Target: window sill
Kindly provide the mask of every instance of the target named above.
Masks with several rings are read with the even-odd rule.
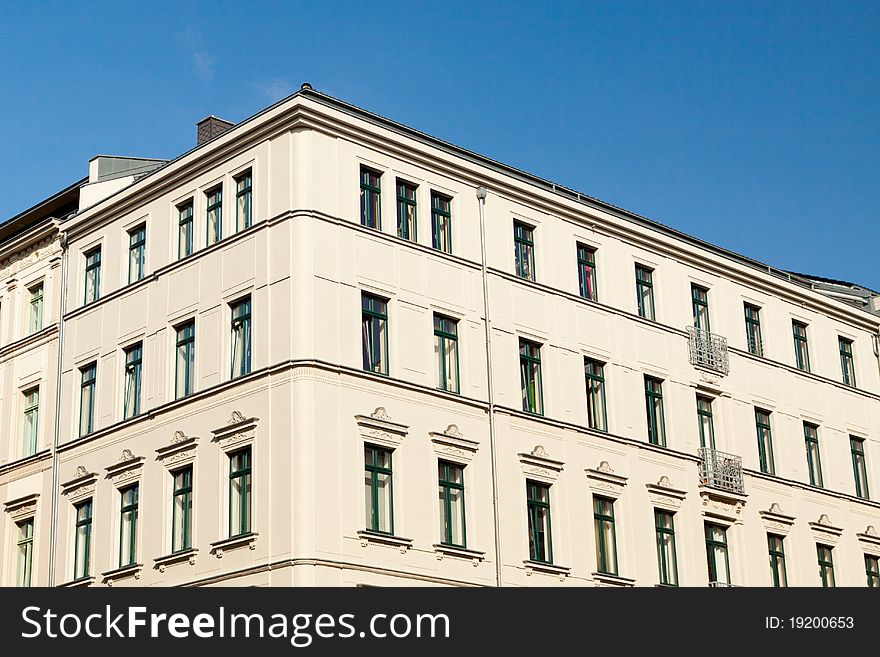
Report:
[[[366,547],[371,543],[376,544],[397,547],[401,554],[405,554],[412,546],[412,539],[405,538],[388,534],[384,534],[367,530],[360,530],[357,533],[361,546]]]
[[[525,560],[523,563],[525,567],[526,576],[531,576],[535,572],[546,574],[554,575],[558,576],[560,582],[564,581],[570,573],[571,568],[547,563],[529,560]]]
[[[167,566],[172,565],[186,561],[191,565],[195,564],[198,551],[197,547],[184,550],[160,557],[154,559],[154,565],[160,572],[164,573]]]
[[[251,550],[255,550],[258,534],[251,532],[211,543],[211,548],[210,552],[220,559],[225,552],[245,547],[246,546]]]
[[[443,560],[444,557],[449,556],[458,558],[471,560],[474,567],[478,566],[481,561],[485,558],[485,552],[468,549],[463,547],[444,544],[433,544],[437,560]]]
[[[143,568],[143,564],[137,563],[124,566],[101,574],[103,583],[104,583],[108,586],[113,586],[114,582],[132,577],[137,580],[139,580],[141,576],[141,572]]]
[[[95,576],[89,576],[67,582],[59,585],[60,588],[71,588],[88,587],[92,585],[95,581]]]
[[[608,573],[594,572],[591,575],[597,586],[633,587],[636,584],[634,579],[624,577]]]

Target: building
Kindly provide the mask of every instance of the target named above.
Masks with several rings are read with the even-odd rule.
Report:
[[[805,586],[878,586],[880,547],[880,383],[878,294],[859,286],[783,272],[364,111],[304,86],[297,93],[236,126],[211,116],[199,125],[200,145],[170,162],[102,157],[92,161],[88,178],[0,226],[0,266],[4,271],[0,373],[4,439],[0,456],[0,580],[5,585],[106,586],[126,585]]]

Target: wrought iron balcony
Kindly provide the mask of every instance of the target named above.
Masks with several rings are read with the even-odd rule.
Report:
[[[721,490],[744,495],[744,489],[741,457],[709,448],[699,447],[700,465],[700,480],[702,485]]]
[[[692,365],[704,367],[725,375],[729,372],[729,365],[727,339],[692,325],[687,327],[689,339],[689,360]]]

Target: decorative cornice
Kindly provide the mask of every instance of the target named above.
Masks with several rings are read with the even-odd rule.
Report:
[[[187,561],[190,565],[195,565],[198,549],[196,548],[191,548],[182,551],[159,557],[154,559],[154,568],[158,569],[161,574],[165,572],[167,566]]]
[[[459,430],[455,424],[450,424],[444,432],[429,432],[434,450],[438,457],[464,463],[470,462],[475,455],[479,447],[479,442],[466,438]]]
[[[143,564],[138,563],[121,567],[101,574],[102,579],[102,583],[106,584],[108,587],[112,587],[117,581],[129,578],[133,578],[136,580],[140,580],[143,568]]]
[[[13,522],[18,522],[35,516],[37,507],[37,502],[39,497],[39,493],[34,493],[5,502],[5,510],[10,516]]]
[[[392,448],[399,447],[408,432],[408,426],[392,421],[384,407],[378,407],[369,415],[356,415],[355,419],[359,427],[361,437],[368,442]]]
[[[118,462],[105,468],[107,473],[105,477],[109,480],[117,487],[121,487],[135,481],[140,477],[145,460],[145,457],[137,457],[128,449],[124,449]]]
[[[477,567],[485,557],[485,552],[465,548],[457,546],[453,546],[444,544],[433,544],[437,560],[442,561],[446,555],[467,560],[471,560],[474,567]]]
[[[194,461],[198,439],[197,437],[188,437],[183,432],[178,430],[174,434],[169,445],[156,449],[157,458],[165,467],[170,468],[190,463]]]
[[[594,572],[590,574],[594,581],[594,585],[598,587],[634,587],[636,579],[634,579],[608,573]]]
[[[649,498],[654,506],[674,511],[680,508],[686,496],[686,491],[675,489],[668,478],[664,474],[656,484],[646,484]]]
[[[561,583],[569,576],[571,569],[570,567],[556,565],[547,563],[528,560],[523,560],[526,576],[530,576],[535,572],[557,576]]]
[[[66,482],[61,483],[62,494],[68,496],[71,501],[78,501],[94,494],[96,484],[98,477],[98,473],[88,472],[84,466],[80,465],[76,469],[74,477]]]
[[[542,445],[536,445],[531,452],[518,454],[521,465],[522,471],[527,477],[538,480],[550,483],[554,482],[558,478],[559,474],[563,469],[564,462],[550,458],[548,453]]]
[[[216,442],[223,450],[229,450],[236,447],[253,443],[255,436],[256,428],[259,418],[253,417],[245,418],[241,412],[233,410],[230,417],[226,425],[220,428],[211,430],[212,436],[212,442]]]
[[[880,536],[873,525],[867,525],[865,532],[857,533],[856,535],[863,550],[876,555],[880,555]]]
[[[256,549],[256,543],[259,533],[248,533],[245,534],[212,542],[210,552],[215,555],[218,559],[222,558],[224,553],[233,550],[247,546],[252,551]]]
[[[721,490],[703,485],[698,487],[701,504],[701,508],[703,515],[714,518],[728,524],[742,523],[742,511],[746,501],[746,495]]]
[[[613,469],[607,461],[601,461],[597,468],[591,468],[584,470],[588,479],[588,484],[591,489],[604,495],[607,495],[615,498],[620,496],[627,481],[627,478],[616,474]]]
[[[0,280],[5,280],[10,277],[14,276],[24,269],[45,259],[62,252],[57,236],[50,236],[11,256],[0,261]]]
[[[361,547],[366,547],[370,544],[375,544],[394,547],[398,548],[401,554],[405,554],[412,546],[414,540],[407,538],[365,530],[361,530],[357,532]]]
[[[787,535],[794,523],[795,517],[784,514],[779,504],[774,502],[767,511],[758,511],[766,529],[783,536]]]
[[[833,546],[837,543],[844,530],[841,528],[833,525],[827,514],[821,514],[817,521],[808,523],[814,538],[818,542]]]

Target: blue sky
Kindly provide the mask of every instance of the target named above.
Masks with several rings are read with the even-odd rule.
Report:
[[[0,0],[0,150],[0,220],[4,220],[87,174],[87,160],[98,153],[171,158],[193,147],[196,121],[211,113],[239,122],[309,81],[315,88],[421,130],[781,268],[856,281],[880,291],[880,271],[876,260],[880,157],[880,2],[627,2],[623,3],[449,2],[270,2],[28,3]]]

